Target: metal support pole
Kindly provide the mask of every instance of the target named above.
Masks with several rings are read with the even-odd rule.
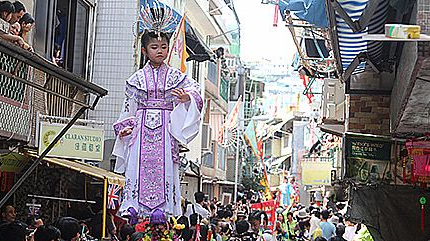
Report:
[[[47,155],[56,144],[72,126],[77,120],[87,109],[87,107],[81,107],[74,117],[73,118],[61,131],[54,139],[38,158],[34,161],[27,171],[21,176],[13,186],[9,192],[1,199],[0,203],[0,207],[4,205],[6,202],[15,192],[37,167],[42,159]]]
[[[240,123],[238,123],[238,126],[236,130],[237,135],[236,139],[237,141],[236,152],[235,169],[235,177],[234,194],[234,203],[236,206],[237,201],[238,191],[238,184],[239,166],[239,162],[240,148],[239,127]]]
[[[102,224],[102,239],[104,240],[106,237],[106,226],[107,208],[107,204],[108,180],[106,177],[104,180],[103,203],[103,209],[102,207],[103,212],[102,219],[103,217]]]

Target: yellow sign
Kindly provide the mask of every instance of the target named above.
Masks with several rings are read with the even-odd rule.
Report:
[[[2,156],[0,156],[0,172],[12,172],[19,173],[26,166],[28,162],[28,158],[24,156],[17,153],[12,153]]]
[[[302,184],[305,185],[331,185],[331,175],[332,163],[330,162],[303,162],[302,165]]]
[[[103,157],[104,131],[102,129],[73,125],[66,133],[46,156],[93,160],[101,161]],[[42,122],[40,126],[39,139],[39,154],[41,154],[50,144],[58,133],[60,133],[62,129],[65,125],[59,124],[53,124]]]

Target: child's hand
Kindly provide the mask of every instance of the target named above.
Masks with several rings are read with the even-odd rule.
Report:
[[[182,88],[180,89],[176,89],[172,91],[172,95],[177,97],[179,102],[182,103],[184,103],[190,101],[190,97],[188,93]]]
[[[131,134],[133,129],[131,127],[127,127],[125,128],[119,132],[119,137],[121,138],[127,136]]]

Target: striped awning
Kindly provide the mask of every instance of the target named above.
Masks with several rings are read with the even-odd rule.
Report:
[[[338,49],[339,49],[341,65],[344,71],[351,65],[356,57],[361,53],[366,53],[372,61],[374,63],[379,63],[382,59],[382,43],[374,41],[370,42],[362,39],[364,35],[369,34],[384,33],[384,25],[386,21],[388,12],[389,2],[388,0],[382,0],[379,4],[368,25],[363,31],[358,32],[354,32],[344,19],[337,13],[335,18],[338,38]],[[362,15],[370,0],[338,0],[339,3],[352,20],[353,21],[358,21]],[[353,74],[363,72],[366,67],[366,63],[362,62],[355,68]]]

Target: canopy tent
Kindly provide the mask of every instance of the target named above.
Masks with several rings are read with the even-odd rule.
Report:
[[[185,21],[186,40],[187,50],[189,56],[186,61],[194,60],[199,62],[208,61],[206,60],[212,61],[215,59],[215,55],[203,41],[199,37],[195,31],[189,23]],[[176,27],[180,22],[183,16],[181,15],[166,4],[153,0],[140,0],[139,17],[139,34],[142,34],[144,31],[143,25],[140,23],[143,21],[140,15],[140,11],[143,7],[148,6],[153,7],[155,3],[160,5],[162,7],[171,8],[173,11],[175,24],[170,25],[170,31],[174,32]]]
[[[326,14],[325,1],[323,0],[279,0],[279,9],[281,13],[283,19],[285,22],[285,11],[291,11],[297,17],[302,20],[304,20],[312,24],[317,27],[321,27],[326,28],[328,25],[328,19]]]

